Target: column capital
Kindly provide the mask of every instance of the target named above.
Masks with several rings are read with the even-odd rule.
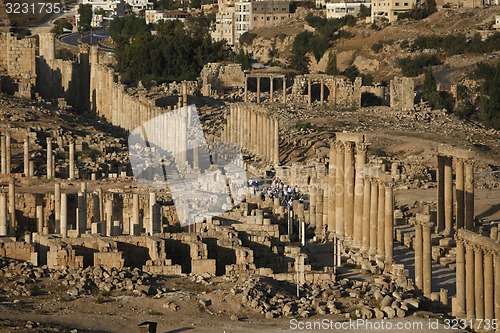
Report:
[[[358,154],[361,153],[366,153],[368,145],[369,145],[368,143],[358,142],[360,143],[356,143],[356,150]]]
[[[346,152],[350,152],[353,153],[355,143],[350,141],[346,141],[342,144],[344,144],[344,149]]]
[[[423,230],[430,230],[434,225],[434,223],[430,222],[420,222],[421,225]]]
[[[343,143],[339,141],[335,141],[335,148],[338,154],[339,152],[339,154],[343,153],[344,149],[344,143]]]

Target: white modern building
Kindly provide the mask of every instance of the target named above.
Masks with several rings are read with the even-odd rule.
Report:
[[[117,17],[121,17],[125,15],[125,11],[126,3],[122,0],[101,0],[99,1],[85,0],[80,2],[81,4],[86,5],[91,5],[93,14],[91,25],[93,27],[102,27],[106,20],[111,20]],[[75,22],[78,27],[79,25],[79,14],[75,14]]]
[[[213,39],[217,41],[224,39],[231,45],[235,45],[239,43],[239,38],[246,32],[256,28],[268,26],[274,26],[278,25],[291,16],[290,9],[290,1],[285,1],[279,0],[275,1],[261,0],[241,0],[237,1],[233,0],[219,0],[218,4],[219,10],[216,16],[216,22],[215,29],[211,34]]]
[[[184,22],[188,14],[184,12],[176,10],[164,11],[150,10],[146,10],[145,12],[145,16],[146,24],[155,24],[159,22],[159,21],[176,20],[180,20],[178,21]]]
[[[372,3],[366,2],[340,2],[338,3],[326,3],[326,18],[328,19],[335,18],[339,18],[343,17],[347,15],[351,15],[356,17],[360,12],[361,6],[366,6],[364,7],[370,8]]]

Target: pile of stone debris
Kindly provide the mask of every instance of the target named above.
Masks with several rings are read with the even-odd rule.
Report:
[[[60,285],[68,287],[67,294],[70,296],[77,296],[95,291],[108,292],[115,290],[119,291],[130,292],[137,296],[145,296],[165,293],[167,291],[160,288],[152,288],[155,283],[155,278],[150,274],[137,269],[125,269],[119,270],[115,268],[105,268],[101,266],[82,268],[72,268],[50,269],[46,266],[38,267],[34,266],[27,262],[22,262],[11,259],[4,258],[0,258],[0,276],[4,277],[4,282],[1,288],[7,295],[18,296],[31,296],[35,295],[39,292],[38,285],[39,280],[43,278],[50,278],[51,280],[60,281]]]
[[[391,283],[377,284],[365,281],[342,279],[338,281],[331,281],[320,284],[305,284],[300,290],[300,298],[289,292],[294,289],[292,285],[286,291],[283,287],[278,290],[268,278],[258,277],[250,277],[243,281],[235,281],[235,285],[230,292],[234,294],[241,294],[241,301],[249,307],[263,314],[268,318],[289,317],[298,317],[305,318],[315,315],[324,315],[331,314],[347,318],[382,319],[401,318],[411,315],[429,305],[428,300],[423,297],[419,291],[413,290],[404,290]]]

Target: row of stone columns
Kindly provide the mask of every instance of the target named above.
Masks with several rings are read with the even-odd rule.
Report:
[[[248,78],[256,78],[257,86],[256,98],[257,98],[256,102],[258,105],[261,101],[261,78],[264,77],[269,78],[270,82],[269,101],[270,103],[274,103],[274,79],[281,79],[283,87],[282,88],[283,95],[282,96],[282,102],[286,104],[286,77],[283,75],[260,75],[256,74],[250,75],[246,74],[244,80],[244,102],[248,102]]]
[[[479,321],[482,325],[481,329],[487,329],[486,325],[493,326],[493,319],[500,319],[500,245],[496,240],[476,234],[468,230],[460,229],[456,238],[457,242],[456,251],[456,296],[453,300],[453,313],[456,317]]]
[[[383,259],[388,270],[393,260],[394,193],[392,176],[384,173],[380,169],[366,166],[366,144],[363,135],[348,133],[337,133],[336,141],[331,143],[329,171],[326,182],[321,185],[312,185],[308,186],[310,209],[306,213],[310,226],[315,228],[316,234],[321,234],[327,229],[344,244],[360,250],[366,257]]]
[[[447,146],[439,146],[438,149],[437,187],[438,191],[437,200],[437,232],[444,232],[448,235],[459,229],[464,228],[472,231],[474,218],[474,174],[473,153],[467,150],[459,149]],[[456,179],[456,190],[455,201],[453,195],[453,161],[455,161]],[[455,215],[453,208],[455,202]]]
[[[114,193],[109,193],[105,199],[102,189],[100,189],[93,193],[93,216],[91,222],[91,233],[100,233],[105,236],[117,236],[122,234],[123,224],[128,223],[130,235],[139,236],[141,231],[139,193],[132,193],[132,213],[129,221],[118,221],[114,213]],[[55,233],[60,233],[64,237],[68,237],[68,194],[61,191],[61,187],[59,183],[55,186],[54,200],[55,220]],[[85,233],[88,229],[87,204],[87,193],[86,184],[82,183],[81,189],[78,193],[77,200],[76,224],[74,227],[72,235],[77,237]],[[149,199],[149,217],[144,219],[144,227],[147,234],[152,235],[161,231],[161,213],[160,206],[157,202],[155,192],[150,192]],[[46,229],[39,229],[39,233],[48,233],[48,228]],[[0,195],[0,221],[1,219],[1,197]]]
[[[355,247],[360,248],[362,239],[359,231],[361,227],[363,186],[362,177],[366,160],[366,147],[364,135],[351,133],[336,133],[336,139],[331,144],[329,159],[328,188],[327,196],[328,200],[325,206],[328,213],[327,223],[329,231],[334,231],[337,237],[350,243]]]
[[[426,297],[430,297],[432,290],[432,257],[431,228],[433,225],[430,221],[430,215],[417,213],[416,217],[415,228],[415,284],[417,288],[421,289]]]
[[[235,104],[230,107],[230,113],[227,118],[225,127],[222,134],[223,141],[231,142],[246,150],[250,151],[273,164],[279,163],[279,126],[277,118],[271,117],[267,110],[255,105],[247,104]]]
[[[384,173],[379,169],[367,166],[365,169],[365,176],[363,188],[358,190],[363,193],[362,220],[362,240],[361,253],[370,258],[376,258],[384,261],[386,270],[389,270],[393,262],[393,241],[394,219],[394,198],[392,177]]]
[[[0,137],[1,145],[0,143],[1,163],[1,174],[11,174],[11,141],[9,131],[6,135]],[[25,137],[23,145],[23,173],[25,177],[34,177],[34,161],[30,160],[29,146],[30,148],[29,137]],[[47,179],[55,178],[55,156],[53,155],[52,142],[52,138],[46,138],[46,144],[47,150],[46,159]],[[75,144],[72,139],[69,143],[69,168],[68,179],[73,180],[75,177]]]

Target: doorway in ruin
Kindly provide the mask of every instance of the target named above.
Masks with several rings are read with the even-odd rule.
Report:
[[[369,92],[363,92],[361,95],[361,105],[362,107],[379,106],[383,105],[383,101],[381,97],[377,96],[373,93]]]
[[[311,83],[311,102],[320,101],[321,93],[321,82]],[[329,98],[330,92],[329,88],[324,84],[323,83],[324,94],[323,98],[323,102],[326,103],[327,102]],[[306,96],[306,100],[307,100],[308,90],[308,86],[306,85],[305,89],[303,94]]]

